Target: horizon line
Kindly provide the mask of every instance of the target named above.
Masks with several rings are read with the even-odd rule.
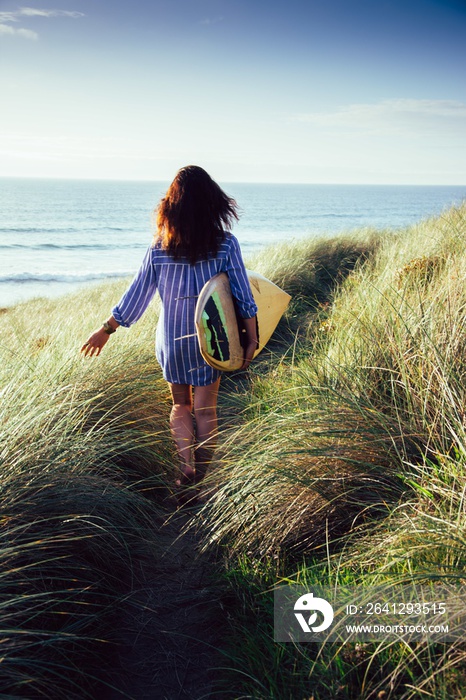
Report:
[[[453,183],[449,184],[439,183],[424,183],[402,182],[398,183],[390,182],[375,183],[371,182],[342,182],[304,181],[285,181],[272,180],[268,181],[252,180],[223,180],[217,179],[218,182],[223,182],[227,184],[270,185],[306,185],[329,186],[362,186],[385,187],[466,187],[466,183]],[[148,183],[170,183],[172,179],[135,178],[131,179],[119,178],[56,176],[18,175],[10,175],[0,174],[0,179],[29,180],[60,181],[66,180],[72,182],[97,182]]]

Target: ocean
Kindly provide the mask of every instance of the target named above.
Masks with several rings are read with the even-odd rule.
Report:
[[[0,308],[39,296],[54,297],[104,279],[133,276],[153,235],[152,212],[168,186],[168,182],[86,181],[0,178]],[[267,245],[310,236],[328,236],[363,227],[375,228],[381,231],[400,228],[442,211],[466,199],[466,186],[391,186],[221,183],[222,188],[237,200],[241,210],[241,219],[234,229],[246,258]]]

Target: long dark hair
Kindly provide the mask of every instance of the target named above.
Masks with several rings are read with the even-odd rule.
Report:
[[[192,264],[201,259],[216,255],[220,245],[234,221],[239,219],[237,202],[227,195],[211,177],[199,166],[189,165],[179,170],[173,181],[156,209],[156,219],[157,231],[154,238],[154,243],[160,243],[162,248],[170,253],[174,258],[187,257]]]

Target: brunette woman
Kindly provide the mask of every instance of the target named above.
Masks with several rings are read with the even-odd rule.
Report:
[[[156,331],[156,356],[170,389],[173,402],[170,417],[170,426],[180,460],[181,475],[176,484],[183,487],[201,480],[212,457],[217,429],[217,399],[221,373],[206,363],[199,351],[194,320],[194,313],[198,295],[205,283],[217,273],[226,272],[240,313],[245,323],[247,342],[242,369],[247,369],[257,346],[256,327],[257,308],[252,295],[238,241],[230,231],[231,226],[238,217],[236,204],[202,168],[191,165],[179,170],[156,211],[156,234],[133,281],[103,325],[91,335],[82,348],[85,355],[98,355],[112,333],[120,326],[129,327],[140,318],[158,289],[161,298],[162,308]]]

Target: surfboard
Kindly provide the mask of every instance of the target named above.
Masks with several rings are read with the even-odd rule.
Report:
[[[224,371],[233,371],[239,369],[243,363],[246,335],[232,295],[228,275],[224,273],[219,273],[210,279],[204,286],[199,295],[195,311],[195,321],[200,351],[206,362],[215,368]],[[291,298],[289,295],[272,282],[258,273],[247,270],[253,296],[258,308],[257,319],[259,346],[254,355],[255,358],[266,345],[273,333]]]

